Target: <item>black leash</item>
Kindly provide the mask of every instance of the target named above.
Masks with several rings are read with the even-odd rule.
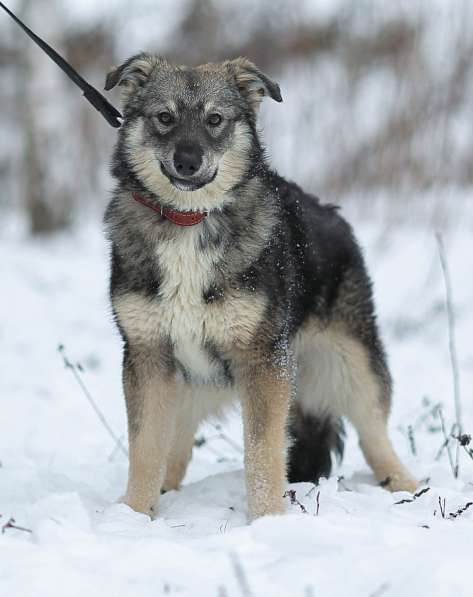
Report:
[[[121,125],[122,115],[101,93],[85,81],[73,67],[50,46],[34,33],[19,19],[0,1],[0,7],[4,9],[10,16],[37,45],[53,60],[74,83],[82,90],[85,97],[103,116],[112,127],[119,128]]]

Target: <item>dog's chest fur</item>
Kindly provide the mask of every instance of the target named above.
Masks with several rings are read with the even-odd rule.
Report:
[[[185,377],[197,382],[228,383],[229,379],[226,357],[234,347],[242,348],[250,343],[264,314],[266,301],[262,295],[242,290],[229,283],[222,269],[223,251],[222,247],[202,246],[199,225],[195,227],[177,231],[176,236],[156,241],[155,252],[160,274],[159,290],[152,299],[146,299],[131,293],[119,298],[114,304],[119,320],[131,337],[135,336],[153,342],[161,336],[171,341],[177,365]],[[219,285],[223,284],[223,293],[209,300],[207,291],[214,286],[218,278]]]
[[[209,340],[214,342],[219,340],[219,332],[212,318],[211,305],[205,303],[203,298],[205,289],[210,285],[215,269],[215,265],[220,256],[216,251],[197,249],[198,237],[198,229],[193,228],[182,231],[178,238],[158,243],[156,251],[162,276],[158,296],[162,311],[161,327],[163,332],[170,337],[174,347],[174,354],[177,361],[183,368],[186,375],[190,375],[193,379],[212,380],[222,377],[221,364],[220,360],[210,358],[209,350],[204,346]]]

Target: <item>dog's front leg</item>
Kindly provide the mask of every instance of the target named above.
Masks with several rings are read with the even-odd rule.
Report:
[[[284,510],[283,496],[286,482],[286,428],[291,392],[291,379],[288,371],[276,369],[265,364],[257,366],[253,364],[243,371],[241,392],[245,446],[245,466],[249,513],[250,520],[261,516],[280,513]]]
[[[156,348],[153,355],[151,352],[129,348],[125,353],[123,373],[123,382],[127,408],[129,436],[129,473],[127,491],[123,501],[135,510],[154,517],[166,471],[167,460],[173,436],[177,410],[175,380],[173,372],[164,366],[165,360]]]

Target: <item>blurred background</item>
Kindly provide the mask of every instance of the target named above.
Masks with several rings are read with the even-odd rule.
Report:
[[[395,195],[397,203],[417,197],[427,200],[432,189],[466,189],[473,183],[473,34],[473,3],[466,0],[419,0],[382,2],[371,0],[258,0],[142,0],[132,3],[122,0],[104,2],[63,0],[12,0],[7,4],[34,30],[58,50],[91,83],[101,89],[106,71],[139,50],[156,51],[179,63],[194,64],[246,55],[281,84],[284,104],[264,103],[261,120],[272,161],[281,173],[331,201],[342,202],[355,193],[364,198],[381,193]],[[100,215],[113,183],[108,176],[108,161],[116,134],[55,65],[19,30],[6,14],[0,13],[0,209],[21,213],[31,234],[44,234],[68,226],[83,217]],[[109,99],[118,106],[118,93],[112,92]]]

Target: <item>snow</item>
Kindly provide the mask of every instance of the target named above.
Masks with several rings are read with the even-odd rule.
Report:
[[[153,521],[116,502],[126,486],[127,462],[97,419],[56,348],[63,343],[70,361],[82,363],[84,381],[115,432],[124,437],[126,426],[120,383],[120,340],[114,328],[107,300],[107,248],[97,221],[47,240],[28,240],[18,220],[5,221],[0,237],[2,292],[0,296],[0,386],[2,398],[0,413],[0,527],[11,518],[32,533],[8,528],[0,536],[0,594],[13,597],[156,596],[166,594],[201,596],[305,596],[468,596],[472,594],[470,573],[473,507],[453,520],[448,515],[473,500],[473,462],[462,450],[459,479],[454,479],[445,452],[436,460],[442,440],[438,419],[428,414],[435,404],[442,403],[447,426],[453,422],[454,415],[443,280],[433,231],[441,230],[445,242],[453,287],[457,321],[457,342],[465,431],[473,430],[473,355],[470,347],[473,330],[473,284],[471,276],[471,240],[473,229],[473,205],[467,193],[440,191],[408,201],[403,197],[347,198],[344,213],[353,222],[374,278],[378,309],[396,383],[391,432],[398,453],[418,478],[427,479],[430,490],[411,502],[397,504],[410,495],[389,493],[377,487],[349,428],[344,462],[329,480],[322,480],[319,487],[304,483],[291,486],[308,513],[288,500],[286,515],[247,523],[241,450],[224,440],[210,424],[198,432],[208,440],[196,449],[182,490],[163,495],[158,519]],[[223,434],[241,446],[241,427],[237,413],[231,413],[223,428]],[[417,456],[413,455],[406,432],[412,425]],[[438,498],[445,499],[446,519],[441,516]]]

